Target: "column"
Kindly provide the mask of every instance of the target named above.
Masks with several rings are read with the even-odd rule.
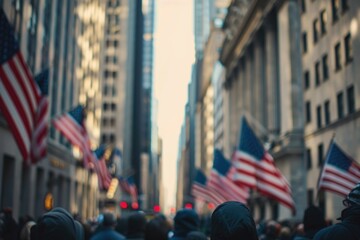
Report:
[[[276,15],[270,15],[268,19],[265,24],[265,62],[266,70],[265,68],[266,76],[266,97],[267,106],[266,104],[267,114],[267,129],[272,133],[279,133],[280,129],[280,122],[279,89],[278,63],[277,47],[276,26]]]

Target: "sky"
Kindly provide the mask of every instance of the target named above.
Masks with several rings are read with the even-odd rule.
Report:
[[[155,31],[155,41],[154,45],[155,49],[154,59],[155,63],[154,74],[154,93],[159,102],[158,111],[158,120],[159,134],[163,141],[163,154],[162,158],[163,166],[163,181],[165,193],[165,207],[164,212],[168,212],[171,207],[175,207],[176,181],[176,166],[178,154],[179,136],[184,117],[184,111],[187,98],[187,86],[191,77],[191,66],[194,62],[194,56],[193,15],[193,0],[156,0]]]

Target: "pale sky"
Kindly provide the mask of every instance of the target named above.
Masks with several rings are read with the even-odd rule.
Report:
[[[155,97],[159,100],[158,113],[158,120],[159,134],[163,141],[163,182],[165,189],[165,207],[164,212],[168,213],[170,208],[175,206],[176,180],[176,166],[178,154],[178,144],[181,125],[183,122],[185,105],[187,98],[187,86],[191,77],[191,66],[194,61],[193,11],[193,0],[156,0],[155,31],[155,64],[154,73]]]

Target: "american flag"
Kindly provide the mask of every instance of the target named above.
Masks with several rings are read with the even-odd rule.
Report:
[[[327,190],[336,193],[340,195],[345,196],[360,182],[360,165],[350,157],[346,154],[343,151],[333,140],[332,142],[327,155],[326,160],[321,173],[319,177],[318,186],[318,190]]]
[[[49,103],[48,96],[49,70],[47,69],[35,76],[35,80],[39,87],[41,91],[41,97],[38,108],[36,113],[34,134],[33,132],[32,138],[31,157],[32,163],[35,163],[45,158],[47,151],[47,144],[48,122],[48,113]]]
[[[131,197],[133,203],[137,203],[138,201],[138,197],[137,188],[135,184],[133,176],[129,176],[127,180],[129,185],[129,191],[130,191],[129,193]]]
[[[84,161],[84,165],[87,169],[91,168],[94,161],[94,156],[91,150],[90,140],[84,125],[84,107],[80,105],[66,113],[54,119],[53,123],[56,129],[60,131],[74,146],[78,147],[83,154]]]
[[[7,19],[5,14],[0,7],[0,92],[0,109],[4,116],[14,137],[21,154],[26,165],[30,165],[31,159],[31,155],[30,151],[32,135],[35,127],[36,114],[38,107],[41,95],[40,91],[37,86],[29,69],[25,62],[20,50],[19,45],[14,36],[14,32]]]
[[[295,211],[295,205],[291,194],[291,190],[287,181],[278,168],[277,170],[275,163],[272,157],[264,148],[250,127],[249,127],[245,118],[243,118],[242,123],[239,148],[234,155],[233,163],[236,169],[236,172],[233,177],[235,182],[245,185],[251,188],[255,189],[263,195],[273,199]]]
[[[220,195],[216,192],[212,191],[212,189],[207,187],[207,178],[205,174],[199,169],[197,169],[194,181],[192,185],[192,194],[195,198],[212,203],[216,205],[220,205],[222,203],[226,201],[226,199],[221,195]]]
[[[109,188],[112,179],[105,162],[105,153],[106,149],[105,146],[101,145],[94,151],[95,157],[94,168],[97,174],[98,178],[99,188],[102,189],[106,190]]]
[[[246,202],[249,196],[249,189],[243,186],[235,184],[233,180],[233,175],[236,170],[232,165],[230,161],[226,160],[222,153],[217,149],[215,149],[214,154],[214,159],[213,166],[208,183],[208,188],[215,192],[220,196],[224,197],[226,201],[238,201],[243,203],[247,203]]]
[[[133,176],[130,176],[126,178],[120,176],[119,179],[118,177],[120,187],[122,190],[124,192],[130,195],[132,202],[138,202],[137,189],[137,188],[134,181]]]

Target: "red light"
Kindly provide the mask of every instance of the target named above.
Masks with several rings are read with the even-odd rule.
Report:
[[[131,207],[132,205],[132,209],[136,209],[135,210],[139,208],[139,206],[138,202],[132,202]]]
[[[160,206],[159,205],[155,205],[153,208],[154,212],[158,213],[159,211],[160,213]]]
[[[127,202],[123,201],[121,203],[120,201],[120,206],[123,210],[124,209],[128,208],[128,206]]]
[[[212,203],[208,203],[208,209],[212,210],[213,209],[215,208],[215,205]]]
[[[192,209],[193,207],[194,206],[190,203],[186,203],[185,205],[185,209]]]
[[[171,206],[170,211],[173,215],[174,214],[176,213],[176,208],[172,207]]]

